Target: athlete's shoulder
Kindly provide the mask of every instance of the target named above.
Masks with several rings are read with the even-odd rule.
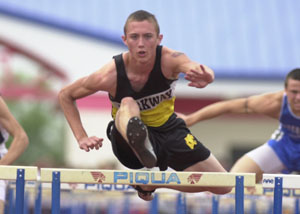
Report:
[[[169,48],[165,46],[162,46],[162,56],[165,57],[174,57],[172,58],[180,56],[184,56],[185,54],[182,52]]]
[[[251,96],[255,99],[259,99],[268,101],[272,102],[276,101],[280,101],[280,103],[283,97],[285,92],[282,90],[274,92],[269,92],[263,93],[259,95],[257,95]]]
[[[92,91],[104,91],[111,92],[115,87],[114,88],[116,81],[116,66],[114,60],[111,60],[96,71],[89,75],[83,78],[81,82],[84,87]]]

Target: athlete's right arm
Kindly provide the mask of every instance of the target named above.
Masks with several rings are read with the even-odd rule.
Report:
[[[114,62],[112,61],[97,71],[88,76],[79,79],[73,83],[61,89],[58,96],[59,102],[61,107],[73,133],[78,143],[80,148],[88,152],[91,149],[99,149],[102,145],[103,138],[99,138],[94,136],[89,137],[84,128],[81,121],[80,114],[76,105],[76,100],[90,95],[98,91],[105,91],[114,94],[116,81],[116,75]]]
[[[179,114],[178,116],[184,120],[187,126],[191,126],[197,123],[198,122],[220,116],[224,114],[231,113],[243,113],[244,110],[245,112],[245,106],[244,108],[246,98],[241,98],[239,99],[229,100],[217,102],[204,107],[190,114],[186,115]]]
[[[280,92],[270,93],[252,96],[245,98],[241,98],[223,101],[217,102],[204,107],[195,112],[188,115],[184,115],[178,114],[186,122],[187,126],[191,126],[200,121],[201,121],[217,117],[226,114],[232,113],[236,114],[249,113],[253,113],[262,114],[274,118],[278,118],[280,113],[281,102],[283,93],[282,91]]]
[[[0,165],[7,165],[11,164],[21,156],[27,147],[29,143],[28,137],[26,133],[23,128],[15,118],[8,108],[5,102],[0,95],[0,123],[2,127],[6,129],[13,138],[13,139],[10,145],[7,154],[3,156],[5,157],[0,158]]]

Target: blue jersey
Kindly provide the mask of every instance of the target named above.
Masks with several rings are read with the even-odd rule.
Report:
[[[273,134],[271,138],[268,142],[268,145],[272,147],[289,172],[296,171],[300,171],[300,117],[295,115],[292,111],[287,98],[285,93],[283,97],[280,118],[280,123],[279,127]]]

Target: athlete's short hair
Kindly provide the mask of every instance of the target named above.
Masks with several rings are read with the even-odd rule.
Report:
[[[128,23],[132,21],[141,21],[148,20],[148,21],[153,23],[156,29],[158,36],[160,33],[160,28],[156,18],[154,15],[144,10],[138,10],[129,15],[124,26],[124,35],[126,35]]]
[[[300,68],[295,68],[297,69],[294,69],[288,73],[285,79],[285,81],[284,86],[287,87],[288,81],[290,79],[299,80],[300,82]]]

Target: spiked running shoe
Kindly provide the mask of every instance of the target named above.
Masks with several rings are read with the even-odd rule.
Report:
[[[129,120],[127,128],[127,139],[128,137],[130,147],[131,147],[139,160],[145,167],[150,168],[154,167],[156,166],[157,158],[153,150],[153,148],[149,140],[147,132],[147,128],[143,122],[137,117],[134,117]]]

